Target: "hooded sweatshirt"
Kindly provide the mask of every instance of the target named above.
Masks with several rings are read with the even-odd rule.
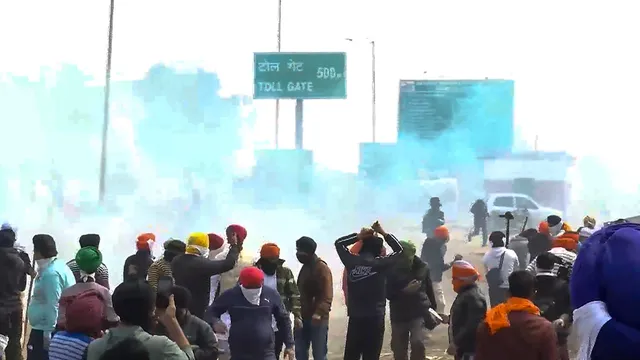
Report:
[[[402,259],[400,255],[404,249],[393,234],[387,234],[384,239],[393,251],[390,255],[374,257],[368,254],[353,255],[347,247],[358,241],[358,234],[354,233],[335,240],[335,245],[337,252],[347,272],[347,284],[349,291],[347,302],[348,316],[361,317],[384,316],[386,307],[386,271]]]

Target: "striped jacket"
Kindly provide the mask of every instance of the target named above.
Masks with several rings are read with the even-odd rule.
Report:
[[[302,319],[301,315],[300,294],[294,275],[291,269],[282,265],[285,261],[280,259],[281,263],[277,268],[275,273],[277,281],[277,290],[280,295],[286,310],[293,314],[295,318]],[[254,265],[259,268],[261,268],[259,262]]]
[[[49,347],[49,360],[82,360],[88,346],[93,340],[92,338],[86,335],[78,333],[73,333],[62,331],[55,334],[51,340]]]
[[[171,263],[163,258],[161,258],[151,264],[148,270],[147,279],[148,283],[153,287],[153,289],[157,291],[158,281],[161,277],[166,276],[172,277]]]
[[[103,262],[96,271],[95,276],[95,282],[103,286],[108,289],[110,289],[109,282],[109,274],[107,266]],[[81,272],[75,260],[75,259],[70,261],[66,264],[71,270],[74,276],[77,284],[81,282]]]

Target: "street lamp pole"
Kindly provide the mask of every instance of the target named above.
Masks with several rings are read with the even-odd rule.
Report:
[[[110,96],[110,83],[111,75],[112,53],[113,28],[114,12],[114,6],[115,0],[110,0],[109,23],[108,34],[107,57],[105,79],[104,101],[103,120],[100,169],[99,190],[99,200],[101,204],[104,202],[106,183],[107,151],[108,132],[110,116],[109,112]]]
[[[278,149],[279,147],[279,123],[280,103],[279,99],[276,99],[275,112],[275,148]],[[282,0],[278,0],[278,15],[277,38],[277,51],[280,52],[281,50],[281,34],[282,12]]]
[[[371,103],[372,109],[372,142],[375,143],[376,141],[376,61],[375,40],[370,40],[371,48],[372,70],[372,105]]]
[[[368,40],[370,44],[371,48],[371,84],[372,88],[371,99],[371,111],[372,133],[372,142],[375,143],[376,141],[376,55],[375,40]],[[345,38],[345,40],[351,42],[355,41],[351,38]]]

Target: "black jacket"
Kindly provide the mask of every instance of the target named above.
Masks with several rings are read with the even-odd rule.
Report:
[[[474,223],[475,225],[486,224],[487,220],[488,215],[489,217],[487,206],[485,202],[480,200],[479,200],[474,203],[470,209],[470,211],[473,215],[474,219]]]
[[[429,268],[425,262],[415,256],[411,267],[404,268],[398,265],[389,271],[387,278],[387,298],[390,302],[390,320],[393,322],[405,322],[428,316],[429,308],[436,309],[436,301],[430,274]],[[421,282],[421,286],[416,293],[406,293],[402,290],[413,280],[417,280]]]
[[[30,268],[30,260],[27,254],[12,247],[0,247],[0,313],[4,312],[8,313],[22,309],[22,304],[21,293],[26,289],[26,276]]]
[[[420,257],[420,258],[429,265],[431,280],[434,282],[441,282],[443,277],[443,272],[451,268],[451,264],[447,264],[444,259],[447,249],[446,241],[428,237],[423,244]]]
[[[203,318],[205,312],[209,304],[210,296],[211,277],[228,271],[234,268],[238,259],[240,248],[232,245],[226,258],[222,260],[211,260],[197,255],[187,254],[182,254],[173,259],[171,263],[172,272],[176,285],[185,287],[189,290],[192,296],[189,306],[189,311],[199,318]]]
[[[217,360],[219,351],[217,339],[210,325],[205,321],[196,317],[188,312],[184,318],[179,319],[180,326],[185,336],[193,348],[194,354],[196,360]],[[155,333],[155,335],[167,335],[166,329],[162,324],[158,323]]]
[[[472,353],[475,351],[476,339],[476,332],[479,326],[484,320],[487,309],[487,303],[484,295],[477,285],[475,284],[461,288],[452,305],[450,315],[450,330],[451,340],[456,347],[457,354]]]
[[[430,208],[427,212],[423,217],[422,222],[422,232],[429,237],[433,236],[434,230],[438,227],[444,225],[445,221],[444,212],[439,209]]]
[[[357,234],[352,234],[342,237],[335,241],[335,247],[347,273],[347,286],[349,290],[349,295],[347,299],[347,306],[348,316],[359,317],[384,316],[386,307],[386,273],[400,258],[402,247],[394,235],[386,234],[385,240],[392,250],[391,254],[374,258],[367,255],[357,255],[351,254],[347,247],[358,241]]]
[[[571,323],[573,319],[572,315],[573,311],[570,299],[570,290],[568,282],[549,274],[538,274],[536,277],[536,294],[533,301],[539,308],[541,312],[541,316],[550,321],[554,321],[560,318]],[[569,333],[569,329],[564,329],[558,332],[558,340],[560,344],[566,344]]]
[[[138,250],[136,253],[128,257],[125,261],[123,268],[123,281],[146,281],[148,270],[151,265],[154,261],[153,257],[149,251],[142,250]]]

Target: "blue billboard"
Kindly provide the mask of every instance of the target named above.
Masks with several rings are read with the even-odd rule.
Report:
[[[430,149],[437,148],[441,154],[451,154],[457,151],[466,153],[464,158],[469,159],[469,155],[486,156],[505,154],[511,152],[514,140],[514,126],[513,122],[514,104],[514,80],[488,80],[401,80],[399,91],[398,126],[398,145],[425,147]]]

